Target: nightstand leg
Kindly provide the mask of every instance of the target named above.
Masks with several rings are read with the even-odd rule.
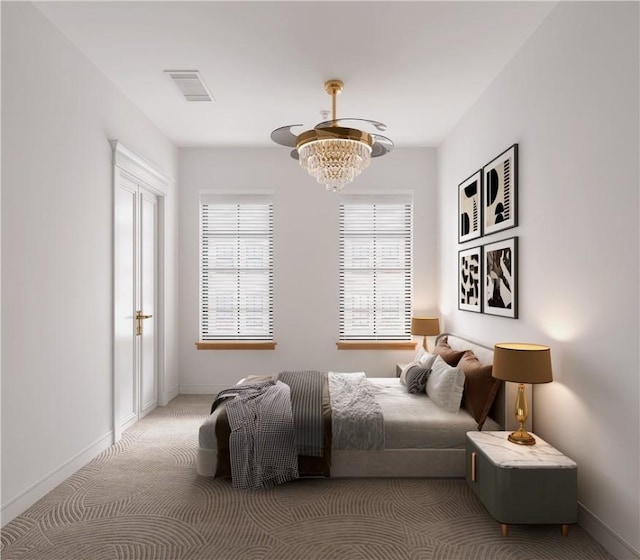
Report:
[[[563,537],[567,537],[569,534],[569,525],[567,524],[562,524],[561,528],[561,532]]]
[[[504,537],[508,537],[509,531],[509,525],[507,524],[501,524],[502,536]]]

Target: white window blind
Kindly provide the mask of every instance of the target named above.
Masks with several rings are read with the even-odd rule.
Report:
[[[201,270],[200,289],[200,340],[273,340],[273,207],[270,195],[202,195],[200,207]]]
[[[410,195],[346,195],[341,198],[340,213],[340,283],[339,290],[340,340],[410,340],[412,269],[412,203]]]

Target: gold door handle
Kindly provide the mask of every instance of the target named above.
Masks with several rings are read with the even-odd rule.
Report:
[[[147,319],[152,317],[152,315],[143,315],[141,310],[137,310],[139,311],[136,311],[136,336],[141,336],[142,334],[142,320]]]
[[[476,472],[477,464],[477,453],[472,451],[471,456],[471,480],[474,482],[478,481],[477,480],[477,470]]]

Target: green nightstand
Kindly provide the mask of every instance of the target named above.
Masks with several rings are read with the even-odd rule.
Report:
[[[518,445],[507,441],[508,432],[468,432],[466,450],[466,481],[493,517],[502,524],[502,535],[507,537],[510,524],[561,524],[563,537],[568,535],[569,525],[577,522],[577,464],[535,435],[537,443],[531,446]]]

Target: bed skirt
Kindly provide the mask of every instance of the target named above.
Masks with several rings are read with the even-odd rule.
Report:
[[[356,451],[332,450],[331,478],[465,478],[465,449],[391,449],[375,451]],[[217,460],[217,449],[199,448],[197,456],[197,471],[199,475],[212,477],[216,474]]]

